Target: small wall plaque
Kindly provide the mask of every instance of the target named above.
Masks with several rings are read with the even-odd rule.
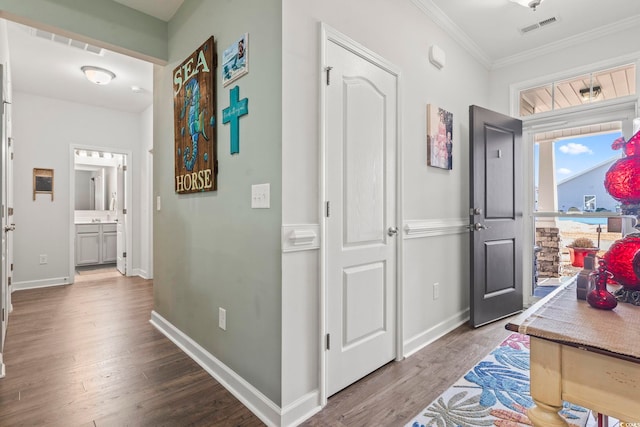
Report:
[[[54,169],[33,168],[33,200],[36,200],[36,194],[50,194],[52,202],[54,198]]]

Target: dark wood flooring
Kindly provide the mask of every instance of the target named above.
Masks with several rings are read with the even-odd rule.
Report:
[[[4,357],[8,376],[0,381],[0,426],[262,426],[262,422],[202,369],[149,323],[153,301],[151,281],[97,273],[94,279],[86,276],[74,285],[17,292],[13,294],[14,310],[10,317]],[[332,397],[324,410],[306,422],[304,426],[402,426],[485,355],[507,335],[502,321],[476,330],[463,326],[402,362],[389,364]]]

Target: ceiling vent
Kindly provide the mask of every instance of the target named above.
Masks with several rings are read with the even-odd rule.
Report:
[[[102,56],[103,54],[103,49],[93,45],[79,41],[63,36],[59,35],[49,32],[37,29],[33,29],[32,34],[37,37],[55,42],[64,45],[72,47],[79,49]]]
[[[559,22],[559,17],[554,16],[524,27],[519,30],[521,34],[526,34],[531,32],[558,22]]]

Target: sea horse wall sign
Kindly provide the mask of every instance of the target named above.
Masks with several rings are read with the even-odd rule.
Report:
[[[216,109],[214,78],[216,65],[215,44],[212,36],[181,64],[173,70],[175,158],[175,192],[180,193],[190,193],[217,190],[217,150],[215,124],[216,126],[215,113]]]

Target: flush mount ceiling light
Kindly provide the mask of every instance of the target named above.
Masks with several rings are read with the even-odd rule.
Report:
[[[101,85],[105,85],[109,83],[109,82],[117,76],[114,73],[108,70],[99,67],[91,66],[82,66],[81,69],[85,75],[88,80],[95,84]]]
[[[544,0],[509,0],[512,2],[519,4],[524,7],[527,7],[535,11],[536,9]]]
[[[582,100],[587,101],[590,99],[590,92],[591,92],[590,88],[584,88],[579,90],[580,95],[582,99]],[[592,99],[594,99],[598,97],[601,93],[601,86],[597,85],[592,87]]]

